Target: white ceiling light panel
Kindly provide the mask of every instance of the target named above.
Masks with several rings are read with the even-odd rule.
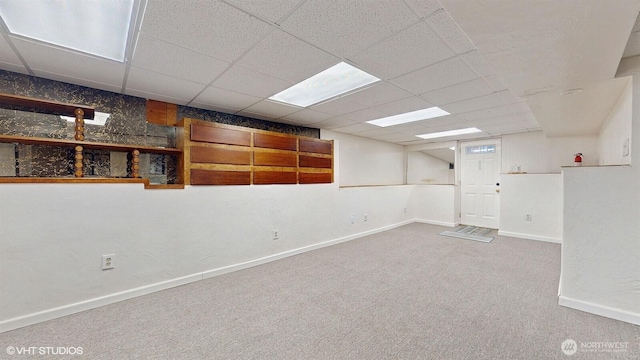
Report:
[[[367,123],[381,127],[385,127],[397,125],[412,122],[434,118],[449,115],[448,112],[437,107],[432,107],[425,109],[419,110],[378,119],[367,121]]]
[[[269,98],[271,100],[282,102],[288,104],[302,107],[306,107],[351,91],[376,82],[381,80],[344,62],[341,62]]]
[[[52,0],[2,0],[0,4],[0,16],[11,33],[16,35],[122,62],[124,61],[125,53],[134,4],[134,0],[96,0],[92,1]]]
[[[482,130],[475,128],[466,128],[464,129],[450,130],[448,131],[438,132],[420,135],[415,135],[418,137],[424,139],[428,139],[444,137],[469,134],[475,133],[482,132]]]

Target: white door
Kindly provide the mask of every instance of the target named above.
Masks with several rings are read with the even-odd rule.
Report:
[[[467,142],[461,142],[461,194],[460,198],[461,224],[497,229],[499,228],[500,194],[499,181],[501,169],[501,139],[496,139]]]

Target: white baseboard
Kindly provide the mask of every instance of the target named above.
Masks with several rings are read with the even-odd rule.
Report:
[[[570,298],[563,296],[559,296],[559,305],[578,310],[613,319],[637,325],[640,325],[640,314],[596,304]]]
[[[144,295],[224,274],[231,272],[248,268],[302,253],[352,240],[416,222],[412,219],[398,223],[370,230],[328,241],[299,248],[261,258],[245,262],[169,280],[108,295],[58,307],[27,315],[0,321],[0,333],[84,311]]]
[[[2,321],[0,321],[0,333],[30,325],[88,310],[144,295],[194,282],[202,279],[202,274],[198,273],[157,283],[128,290],[63,306],[46,310],[23,316]]]
[[[423,219],[415,219],[415,222],[428,224],[444,226],[451,227],[455,227],[459,225],[459,223],[447,222],[433,220]]]
[[[520,233],[512,232],[505,231],[499,230],[497,235],[506,236],[520,238],[525,239],[542,241],[561,244],[563,240],[556,238],[548,237],[536,235]]]
[[[204,279],[213,277],[267,263],[273,261],[296,255],[306,252],[341,243],[388,230],[415,222],[414,219],[366,231],[332,240],[303,247],[253,260],[224,267],[206,271],[202,273]]]

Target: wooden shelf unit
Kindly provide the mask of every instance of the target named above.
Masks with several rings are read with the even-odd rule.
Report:
[[[237,185],[302,184],[333,183],[333,142],[329,141],[268,131],[185,118],[178,123],[177,134],[177,144],[182,153],[178,162],[178,181],[188,185]]]
[[[143,183],[147,189],[183,189],[185,184],[150,184],[148,179],[139,178],[139,156],[141,152],[180,156],[182,152],[181,149],[108,143],[84,141],[84,118],[90,119],[94,117],[95,109],[88,106],[63,103],[8,94],[0,93],[0,107],[15,110],[67,116],[74,116],[76,120],[74,140],[0,134],[0,143],[15,143],[31,145],[40,145],[66,147],[74,149],[74,177],[0,177],[0,183]],[[132,178],[104,178],[84,177],[83,162],[83,152],[85,148],[92,149],[127,152],[131,153],[131,162]]]

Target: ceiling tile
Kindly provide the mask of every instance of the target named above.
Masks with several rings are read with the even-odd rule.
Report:
[[[483,119],[477,120],[470,122],[475,126],[481,128],[489,126],[494,126],[502,124],[507,124],[517,122],[519,123],[522,122],[516,115],[510,114],[511,115],[500,116]]]
[[[516,123],[511,123],[487,126],[482,129],[483,131],[493,135],[497,135],[513,133],[526,131],[529,127],[525,124],[520,122],[514,122]]]
[[[30,75],[24,66],[10,63],[0,62],[0,69]]]
[[[359,110],[365,109],[367,107],[348,100],[346,99],[351,97],[351,95],[339,98],[338,98],[316,105],[310,107],[310,109],[315,110],[337,116],[347,114]]]
[[[509,107],[513,113],[517,114],[518,113],[531,112],[531,111],[528,105],[525,101],[522,100],[520,101],[509,105]]]
[[[504,103],[508,105],[517,103],[523,100],[515,96],[508,90],[504,90],[496,93],[501,99]]]
[[[479,76],[487,76],[497,74],[489,64],[485,57],[479,51],[475,50],[464,54],[460,55],[461,59]]]
[[[355,134],[376,129],[380,129],[377,126],[365,123],[359,123],[357,124],[352,125],[336,128],[332,130],[348,133]]]
[[[393,83],[413,93],[418,94],[427,92],[441,88],[468,81],[476,78],[475,74],[460,58],[456,57],[402,76],[392,80]]]
[[[462,123],[466,123],[464,120],[454,115],[450,115],[426,120],[421,123],[430,128],[448,126],[457,125]]]
[[[388,82],[381,81],[365,89],[351,94],[347,97],[349,101],[365,106],[370,107],[390,102],[397,100],[414,96],[414,95]]]
[[[391,79],[456,55],[425,22],[420,22],[415,25],[377,44],[350,58],[358,66],[377,77],[384,79]]]
[[[192,102],[188,104],[188,106],[203,109],[210,110],[223,113],[231,114],[235,114],[238,110],[214,105],[200,103]]]
[[[358,122],[347,118],[343,116],[339,117],[335,117],[330,119],[315,123],[311,124],[312,126],[325,129],[331,129],[357,124]]]
[[[394,133],[389,133],[385,135],[375,136],[371,136],[371,138],[382,141],[390,142],[395,143],[410,141],[413,141],[417,139],[415,135],[411,135]]]
[[[315,44],[339,57],[348,57],[405,28],[419,19],[413,11],[402,3],[396,1],[380,0],[356,1],[332,0],[308,0],[282,23],[282,28],[308,42]]]
[[[153,71],[174,77],[198,83],[209,84],[213,79],[219,75],[230,65],[228,62],[210,57],[194,51],[177,46],[155,38],[146,34],[140,34],[132,62],[133,66]]]
[[[304,109],[297,112],[288,115],[283,118],[286,120],[294,121],[297,123],[304,124],[308,124],[317,123],[328,119],[334,116],[329,114],[328,114],[308,109]]]
[[[368,137],[378,136],[392,133],[390,129],[386,128],[378,128],[374,129],[368,130],[361,132],[358,133],[359,136]]]
[[[15,53],[11,47],[7,42],[3,36],[0,36],[0,62],[9,64],[18,65],[22,67],[22,63]]]
[[[405,2],[417,13],[420,18],[425,17],[440,9],[442,9],[442,5],[440,4],[438,0],[405,0]]]
[[[359,122],[363,122],[376,119],[387,116],[385,113],[369,108],[364,109],[356,111],[345,115],[347,117],[355,121]],[[370,125],[373,126],[375,125]]]
[[[134,96],[147,99],[151,99],[159,101],[163,101],[169,103],[181,105],[186,105],[188,101],[183,99],[175,98],[161,94],[160,94],[132,89],[127,89],[125,92],[126,95]]]
[[[340,59],[331,55],[296,38],[280,30],[276,30],[271,33],[254,48],[241,58],[237,63],[260,72],[282,79],[288,80],[293,83],[297,83],[338,63]]]
[[[458,26],[445,9],[438,11],[438,12],[426,20],[431,27],[449,46],[452,50],[458,54],[461,54],[470,51],[475,50],[475,46]]]
[[[149,34],[163,40],[224,60],[233,61],[249,49],[272,29],[270,25],[229,5],[216,0],[192,0],[187,7],[182,1],[148,1],[145,16],[140,32]]]
[[[424,120],[426,121],[422,121],[414,123],[410,123],[393,126],[386,128],[396,133],[413,135],[420,134],[426,132],[428,128],[424,124],[429,120]]]
[[[240,111],[235,114],[238,115],[250,118],[265,120],[270,121],[274,121],[274,123],[277,119],[278,118],[273,116],[257,113],[253,113],[245,111]]]
[[[496,94],[494,93],[487,95],[483,96],[465,100],[458,102],[445,105],[441,108],[453,114],[462,114],[468,112],[505,105],[504,101]]]
[[[373,108],[373,109],[381,112],[388,116],[396,115],[408,112],[429,108],[434,106],[433,104],[421,98],[417,97],[411,97],[380,105]]]
[[[121,87],[123,82],[125,70],[125,65],[114,61],[106,60],[50,46],[12,37],[12,41],[27,63],[32,70],[41,70],[48,73],[61,74],[70,79],[79,79],[88,80],[95,83],[107,84],[112,86]]]
[[[630,36],[627,43],[622,56],[624,58],[640,55],[640,32],[633,32]]]
[[[507,89],[503,82],[498,75],[490,75],[490,76],[483,77],[487,83],[492,89],[494,91],[501,91]]]
[[[74,84],[87,87],[118,93],[120,93],[122,89],[122,85],[117,85],[105,84],[92,81],[84,79],[80,79],[72,77],[62,74],[52,73],[40,70],[33,70],[33,75],[40,77],[52,80]],[[7,70],[11,70],[9,67]],[[24,73],[30,75],[26,72]]]
[[[499,106],[497,107],[469,112],[462,114],[458,115],[458,117],[464,120],[468,121],[472,121],[494,117],[502,116],[511,114],[512,112],[509,106]]]
[[[269,21],[274,22],[280,19],[295,7],[301,0],[281,0],[277,1],[253,0],[225,0],[225,1],[253,14],[264,18]]]
[[[260,98],[238,93],[223,89],[212,87],[207,87],[198,97],[193,100],[194,104],[198,104],[225,108],[237,110],[243,109],[261,100]]]
[[[300,107],[291,106],[280,103],[275,102],[268,100],[263,100],[246,108],[241,111],[246,112],[258,114],[262,114],[270,117],[279,118],[291,114],[300,110]]]
[[[435,104],[439,105],[443,105],[467,99],[490,94],[493,92],[481,77],[473,80],[432,91],[427,93],[421,94],[422,97]]]
[[[162,74],[142,69],[131,67],[129,73],[126,86],[126,93],[131,93],[131,91],[140,91],[149,94],[156,94],[178,99],[186,100],[188,102],[199,94],[203,90],[204,86],[193,82],[175,78]],[[161,100],[157,98],[150,98],[156,100]]]
[[[289,87],[294,84],[287,81],[270,76],[238,65],[234,65],[211,84],[215,87],[262,98],[267,98]]]

